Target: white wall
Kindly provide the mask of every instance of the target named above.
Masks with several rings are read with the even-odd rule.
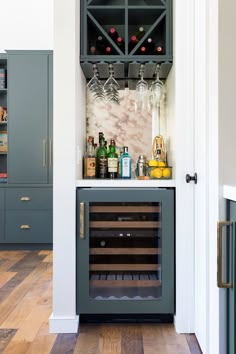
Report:
[[[236,43],[235,39],[236,35],[236,26],[235,22],[236,4],[235,0],[220,0],[219,3],[219,140],[220,182],[223,184],[231,184],[236,185],[236,166],[235,162],[236,140],[236,99],[235,95],[236,89],[236,70],[235,66],[236,48]]]
[[[53,49],[53,0],[42,0],[38,1],[26,0],[9,0],[5,1],[1,1],[1,21],[0,44],[0,51],[3,49],[29,49]]]

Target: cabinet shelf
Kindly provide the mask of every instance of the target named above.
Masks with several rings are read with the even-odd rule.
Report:
[[[89,269],[91,271],[156,271],[160,269],[160,265],[158,264],[113,264],[109,263],[107,264],[90,264]]]
[[[161,286],[161,282],[158,280],[90,280],[90,285],[92,288],[95,287],[103,287],[108,288],[119,287],[123,288],[130,287],[138,287],[136,288],[145,287],[156,287]]]
[[[161,249],[159,248],[90,248],[90,255],[111,255],[109,254],[116,255],[154,255],[161,254]]]

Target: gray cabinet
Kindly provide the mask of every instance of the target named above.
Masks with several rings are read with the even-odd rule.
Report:
[[[40,210],[31,210],[26,212],[21,210],[18,211],[14,210],[7,210],[5,218],[5,243],[31,243],[29,244],[37,243],[52,243],[52,211]]]
[[[51,183],[52,179],[52,98],[52,55],[47,52],[22,52],[8,51],[8,112],[9,120],[8,129],[9,135],[8,174],[8,181],[10,184],[15,183],[22,183],[26,184],[35,183],[44,184]]]
[[[8,177],[7,182],[0,190],[0,242],[7,244],[33,243],[52,243],[52,188],[53,164],[52,160],[53,108],[53,56],[52,51],[7,51],[7,55],[0,64],[7,69],[7,90],[1,93],[0,105],[7,105],[8,115],[8,122],[4,126],[0,126],[0,130],[8,130],[8,150],[7,154],[0,156],[0,172],[6,172]]]
[[[174,191],[170,189],[145,188],[141,189],[133,188],[128,190],[124,188],[86,188],[77,190],[77,286],[77,314],[173,314],[175,293],[174,280]]]
[[[52,243],[52,187],[22,187],[10,187],[0,189],[0,242],[7,244],[23,244],[21,243],[33,244]]]
[[[4,222],[4,190],[0,189],[0,242],[3,242],[4,240],[4,225],[5,227]]]

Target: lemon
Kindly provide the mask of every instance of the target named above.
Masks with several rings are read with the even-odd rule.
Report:
[[[169,168],[164,168],[162,172],[163,177],[165,178],[169,178],[171,175],[171,169]]]
[[[154,159],[150,159],[152,160],[149,160],[149,165],[150,167],[154,167],[158,166],[158,161]]]
[[[151,177],[154,178],[159,178],[159,180],[162,176],[162,169],[158,168],[156,168],[152,170],[150,174]]]
[[[165,167],[166,165],[167,164],[163,161],[157,161],[158,163],[158,165],[156,166],[161,167]]]

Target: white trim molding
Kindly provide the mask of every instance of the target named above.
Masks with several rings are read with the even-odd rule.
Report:
[[[63,317],[55,316],[54,317],[53,312],[49,319],[50,331],[50,333],[76,333],[78,332],[79,322],[79,316],[71,317]]]

